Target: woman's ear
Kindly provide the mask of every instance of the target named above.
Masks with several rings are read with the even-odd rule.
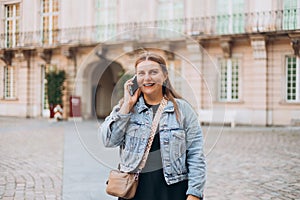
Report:
[[[166,79],[165,77],[162,85],[164,86],[168,85],[167,84],[168,77],[166,77]]]
[[[168,73],[164,73],[164,81],[165,83],[168,78]]]

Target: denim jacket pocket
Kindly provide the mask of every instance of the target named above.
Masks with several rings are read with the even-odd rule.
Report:
[[[145,126],[141,123],[134,121],[128,128],[125,135],[125,146],[124,150],[127,151],[135,153],[140,153],[144,151],[147,142],[147,138],[146,138],[144,133],[145,131]]]
[[[171,130],[170,139],[170,157],[171,165],[177,174],[182,174],[187,173],[186,160],[186,138],[185,131],[182,129],[173,129],[175,130]]]

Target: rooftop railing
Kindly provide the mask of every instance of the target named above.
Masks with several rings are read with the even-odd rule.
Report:
[[[246,34],[268,32],[282,32],[300,30],[300,9],[291,9],[287,10],[281,10],[261,12],[241,13],[230,15],[223,15],[167,20],[140,22],[123,23],[115,24],[101,25],[86,27],[66,28],[55,30],[28,32],[4,33],[0,34],[0,49],[11,48],[25,48],[48,47],[53,47],[68,44],[78,44],[87,45],[101,43],[111,43],[129,41],[154,41],[182,39],[187,36],[195,36],[212,37],[226,35]]]

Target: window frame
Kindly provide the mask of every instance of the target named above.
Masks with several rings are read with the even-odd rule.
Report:
[[[240,102],[241,100],[242,93],[241,88],[242,77],[241,68],[241,58],[237,57],[234,57],[230,58],[218,58],[218,67],[219,71],[218,82],[218,101],[221,102],[229,102],[227,103],[234,102]],[[222,82],[223,78],[222,69],[222,62],[224,62],[225,60],[226,66],[226,77],[227,75],[226,82],[226,86],[225,90],[226,94],[226,98],[223,98],[222,91],[222,86],[223,88]],[[237,86],[235,87],[235,91],[237,91],[237,95],[236,93],[237,98],[233,98],[233,84],[235,84],[233,81],[233,72],[234,68],[233,64],[237,62],[237,78],[238,78],[237,82]]]
[[[178,34],[177,32],[184,32],[185,25],[184,23],[184,19],[186,15],[186,9],[185,11],[186,6],[184,0],[158,0],[156,6],[156,18],[158,22],[158,25],[160,28],[169,30],[171,30],[166,32],[165,30],[159,30],[158,32],[158,36],[164,38],[172,37],[175,36],[175,38]],[[180,13],[176,13],[176,9],[178,6],[182,8]],[[166,13],[166,15],[161,17],[160,13]],[[160,10],[165,9],[166,9],[166,12]],[[174,31],[176,32],[170,32],[170,31]]]
[[[300,22],[299,18],[300,12],[300,2],[299,4],[298,0],[283,0],[282,5],[283,9],[282,22],[282,29],[285,30],[294,30],[300,28]]]
[[[58,0],[41,0],[41,6],[40,4],[41,10],[41,44],[52,45],[56,43],[58,38],[59,18],[60,6],[60,1]],[[49,1],[49,5],[48,12],[44,12],[44,9],[45,1]],[[49,19],[47,28],[44,25],[44,17]],[[57,16],[57,21],[56,28],[53,21],[53,17]],[[57,1],[57,11],[54,11],[54,1]],[[49,33],[47,33],[45,37],[45,34],[47,32]]]
[[[3,98],[6,100],[15,100],[16,98],[16,68],[15,66],[7,65],[5,66],[4,67],[4,77],[3,82],[4,80]],[[6,80],[9,79],[9,81]],[[9,91],[8,89],[9,86]]]
[[[245,17],[244,13],[245,11],[246,1],[244,0],[238,0],[242,2],[232,2],[235,0],[231,0],[227,1],[228,7],[224,9],[223,4],[219,4],[219,1],[222,2],[224,1],[220,0],[216,2],[217,11],[217,15],[216,32],[219,34],[229,34],[244,33],[245,31]],[[238,8],[238,11],[235,10],[236,5],[237,5],[240,4]],[[222,12],[219,11],[222,10]]]
[[[286,55],[285,58],[285,93],[285,98],[284,98],[287,103],[300,103],[300,67],[300,59],[298,56],[292,55]],[[295,83],[296,81],[295,92],[295,99],[288,99],[289,96],[288,91],[289,90],[288,86],[289,82],[288,77],[289,79],[289,67],[288,58],[296,58],[295,65],[296,63]],[[293,96],[293,94],[290,95]],[[290,90],[292,90],[291,88]]]
[[[95,6],[96,10],[95,14],[96,18],[96,27],[97,25],[96,34],[96,39],[97,41],[101,41],[106,40],[116,35],[117,31],[118,14],[117,10],[118,6],[118,0],[113,0],[114,1],[112,4],[112,0],[99,0],[95,0]],[[104,12],[104,18],[103,16],[104,21],[98,20],[103,17],[101,17]],[[101,2],[102,2],[104,6],[100,6]],[[110,17],[113,16],[115,17]]]
[[[7,48],[13,48],[17,46],[19,38],[21,18],[20,16],[21,14],[21,3],[19,2],[13,2],[15,3],[10,3],[4,4],[4,25],[5,45],[3,45]],[[8,18],[8,11],[10,6],[12,6],[12,16],[9,16]],[[10,28],[8,25],[9,22],[13,23],[12,24],[12,30],[10,30]],[[12,34],[11,36],[9,35]]]

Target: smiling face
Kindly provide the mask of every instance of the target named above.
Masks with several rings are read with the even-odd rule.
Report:
[[[144,95],[144,97],[147,103],[152,104],[150,103],[154,103],[157,101],[159,103],[163,96],[162,87],[163,83],[166,79],[166,75],[163,72],[160,66],[157,62],[147,60],[139,63],[136,67],[137,81],[140,88]]]

